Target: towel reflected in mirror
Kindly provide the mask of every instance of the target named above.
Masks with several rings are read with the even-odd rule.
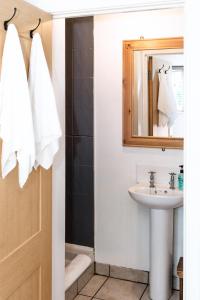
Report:
[[[168,68],[167,72],[163,69],[158,73],[159,81],[158,103],[159,119],[159,126],[163,127],[168,126],[168,128],[172,127],[178,115],[177,111],[177,107],[173,89],[171,77],[171,68]]]

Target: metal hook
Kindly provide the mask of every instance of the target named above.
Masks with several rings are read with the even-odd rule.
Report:
[[[39,26],[40,26],[41,22],[41,18],[39,18],[39,22],[37,26],[33,29],[30,31],[30,38],[33,38],[33,34],[35,31],[35,29],[36,31]]]
[[[164,67],[164,63],[160,69],[159,68],[159,73],[161,73],[161,71]]]
[[[167,74],[167,73],[170,69],[170,65],[166,71],[165,69],[165,74]]]
[[[15,17],[17,10],[16,6],[14,9],[14,12],[12,16],[9,20],[4,21],[4,28],[7,32],[8,27],[8,23]]]

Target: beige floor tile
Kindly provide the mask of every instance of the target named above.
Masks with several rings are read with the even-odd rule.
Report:
[[[104,283],[106,281],[107,277],[98,275],[94,275],[91,279],[87,284],[80,292],[81,295],[92,296],[94,296]]]
[[[143,293],[146,287],[147,286],[143,284],[126,281],[121,280],[117,279],[109,278],[100,290],[95,296],[98,300],[98,298],[106,300],[139,300]]]
[[[92,264],[81,276],[78,280],[78,294],[83,288],[89,281],[93,276],[94,274],[94,263],[92,263]]]
[[[150,300],[149,293],[149,287],[148,287],[145,292],[141,300]],[[170,300],[179,300],[179,292],[178,291],[174,291],[172,297],[171,296]]]
[[[149,295],[149,286],[145,291],[145,292],[141,300],[150,300]]]
[[[84,295],[79,295],[73,300],[91,300],[92,298],[93,297],[82,296]]]

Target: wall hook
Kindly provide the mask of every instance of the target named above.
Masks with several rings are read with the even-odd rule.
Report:
[[[4,22],[4,28],[7,32],[9,22],[15,17],[17,10],[16,6],[14,9],[14,12],[11,18],[5,21]]]
[[[40,26],[41,22],[41,18],[39,18],[39,22],[37,26],[33,29],[30,31],[30,38],[33,38],[33,34],[35,31],[35,29],[36,31],[39,26]]]
[[[161,70],[165,67],[164,63],[161,68],[160,67],[158,72],[161,73]]]
[[[165,69],[165,74],[167,74],[167,73],[170,69],[170,65],[166,71]]]

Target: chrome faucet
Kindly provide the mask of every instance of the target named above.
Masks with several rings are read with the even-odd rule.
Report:
[[[170,189],[175,189],[175,177],[176,173],[172,172],[173,173],[169,173],[170,177],[170,183],[169,181]]]
[[[155,173],[157,172],[151,171],[147,173],[151,174],[150,175],[150,179],[149,184],[150,184],[149,187],[151,188],[155,188]]]

